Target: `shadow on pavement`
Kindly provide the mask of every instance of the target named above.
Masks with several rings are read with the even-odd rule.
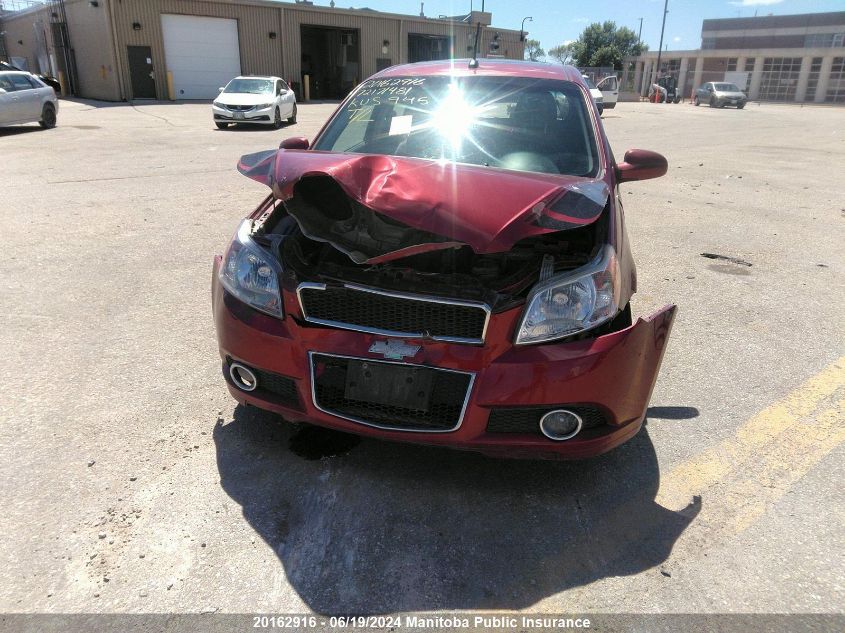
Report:
[[[289,128],[293,128],[296,124],[295,123],[291,124],[284,121],[280,128],[275,128],[271,125],[257,124],[244,123],[230,124],[229,127],[221,129],[215,127],[215,131],[220,132],[274,132],[282,131]]]
[[[16,126],[4,127],[0,127],[0,137],[7,136],[11,136],[29,133],[31,132],[42,131],[42,128],[37,124],[23,124]]]
[[[649,407],[647,410],[647,417],[651,419],[657,419],[680,420],[692,419],[698,417],[700,413],[698,409],[694,407],[676,406],[661,407]]]
[[[627,444],[602,457],[578,462],[492,460],[472,453],[363,439],[312,427],[291,425],[268,413],[238,405],[230,422],[218,421],[214,435],[222,487],[242,508],[245,519],[278,555],[289,582],[311,609],[321,613],[374,613],[451,609],[485,610],[525,608],[550,595],[609,576],[636,574],[656,566],[667,559],[675,541],[701,510],[700,497],[678,513],[655,504],[659,475],[655,451],[645,429]],[[302,447],[313,446],[341,456],[317,460]]]

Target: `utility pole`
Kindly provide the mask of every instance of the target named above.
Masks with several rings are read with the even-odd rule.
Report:
[[[638,44],[642,45],[641,36],[643,22],[643,18],[641,16],[639,19],[639,25],[638,40]]]
[[[664,0],[664,9],[658,53],[656,66],[654,71],[652,84],[655,83],[659,75],[661,58],[662,51],[665,26],[666,16],[668,12],[668,0]]]

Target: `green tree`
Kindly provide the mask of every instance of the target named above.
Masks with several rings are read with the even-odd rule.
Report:
[[[524,51],[524,59],[531,61],[540,61],[545,55],[544,49],[540,46],[540,42],[538,40],[530,39],[526,39]]]
[[[639,55],[648,48],[639,42],[636,33],[627,27],[617,27],[615,22],[611,21],[590,24],[573,44],[572,54],[575,65],[582,67],[590,67],[611,66],[618,70],[622,70],[622,62],[625,57]]]
[[[564,65],[572,63],[574,52],[575,42],[568,42],[549,49],[548,56],[560,63]]]

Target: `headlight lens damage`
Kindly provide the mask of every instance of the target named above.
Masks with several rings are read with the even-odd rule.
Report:
[[[537,285],[530,293],[516,339],[516,344],[538,343],[566,337],[595,327],[613,318],[618,312],[620,291],[618,262],[613,247],[606,244],[595,260],[583,268],[547,280]]]
[[[251,224],[248,220],[241,224],[228,249],[219,272],[219,279],[224,288],[237,298],[258,310],[277,317],[283,317],[283,306],[279,289],[279,277],[282,270],[276,261],[249,237]]]

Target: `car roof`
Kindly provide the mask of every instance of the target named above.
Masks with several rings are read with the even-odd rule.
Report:
[[[254,79],[275,80],[281,80],[281,77],[273,76],[248,75],[247,75],[241,75],[232,79]]]
[[[469,68],[470,59],[441,60],[398,65],[384,70],[372,76],[374,78],[383,78],[401,76],[498,76],[554,79],[583,83],[582,75],[575,66],[516,60],[479,58],[478,67],[473,69]]]

